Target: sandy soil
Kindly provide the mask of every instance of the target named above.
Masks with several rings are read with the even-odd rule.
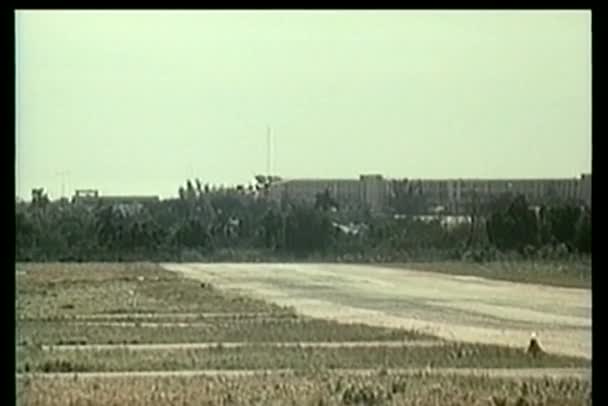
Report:
[[[303,315],[347,322],[359,322],[371,325],[402,328],[416,330],[459,341],[500,344],[526,348],[531,332],[536,332],[543,347],[550,352],[591,358],[591,291],[587,289],[576,289],[517,283],[479,278],[365,265],[330,264],[161,264],[164,268],[198,280],[210,282],[221,289],[232,290],[274,302],[281,305],[292,306]]]
[[[591,373],[590,369],[572,368],[488,369],[462,368],[449,368],[413,369],[389,369],[385,372],[390,375],[401,375],[414,374],[423,372],[430,375],[464,375],[487,376],[501,378],[541,378],[548,377],[557,379],[562,378],[571,378],[591,380]],[[76,375],[79,379],[86,378],[130,378],[176,376],[188,377],[195,376],[208,376],[241,377],[261,375],[292,375],[295,371],[288,369],[281,370],[198,370],[166,371],[142,371],[108,372],[64,373],[52,373],[36,374],[32,373],[22,374],[17,374],[17,379],[32,378],[62,378],[73,379]],[[375,369],[334,369],[331,374],[342,375],[378,375],[379,371]]]
[[[43,351],[117,350],[122,349],[131,351],[144,350],[200,349],[227,348],[238,348],[256,346],[283,348],[363,348],[386,347],[394,348],[403,347],[432,347],[445,346],[447,342],[437,340],[429,341],[418,340],[414,341],[369,341],[357,342],[353,341],[333,342],[261,342],[257,343],[247,342],[223,342],[191,343],[147,344],[96,344],[74,345],[64,345],[42,346]]]

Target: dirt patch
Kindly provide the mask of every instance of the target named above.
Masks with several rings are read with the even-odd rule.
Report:
[[[161,328],[195,328],[210,327],[209,323],[190,323],[168,322],[128,322],[110,321],[92,322],[82,321],[80,322],[71,322],[70,324],[85,326],[115,327],[122,327],[129,328],[138,327]]]
[[[103,320],[158,319],[200,319],[211,318],[209,319],[224,318],[244,319],[253,318],[267,318],[292,317],[292,315],[283,315],[271,313],[259,313],[253,312],[251,313],[106,313],[78,314],[55,316],[47,318],[29,318],[21,317],[20,320],[27,321],[34,321],[45,320],[50,321],[73,320]]]

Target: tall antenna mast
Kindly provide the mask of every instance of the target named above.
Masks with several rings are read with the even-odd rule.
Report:
[[[271,131],[270,126],[267,126],[267,165],[266,172],[269,177],[271,174]]]
[[[66,171],[61,171],[56,174],[61,177],[61,198],[64,198],[65,196],[65,189],[66,175],[69,173]]]
[[[22,16],[15,14],[15,34],[17,43],[15,47],[15,61],[16,65],[15,74],[15,96],[16,100],[15,107],[15,112],[16,116],[15,123],[16,128],[15,151],[16,193],[20,198],[22,177],[20,168],[22,164],[21,153],[21,147],[22,127],[21,123],[22,119],[22,107],[21,84],[22,76],[19,72],[23,72],[21,62],[21,53],[23,52],[22,43],[22,37],[21,22]]]

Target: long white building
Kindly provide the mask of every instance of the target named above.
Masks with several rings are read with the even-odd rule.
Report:
[[[470,201],[474,198],[481,202],[486,201],[507,192],[525,195],[531,204],[541,204],[557,200],[586,205],[591,207],[591,174],[584,174],[578,178],[552,179],[441,179],[397,180],[385,179],[380,175],[361,175],[359,179],[298,179],[284,180],[272,184],[269,191],[269,197],[274,200],[310,203],[314,203],[317,194],[327,191],[345,209],[365,206],[376,212],[387,208],[391,197],[397,194],[404,196],[423,196],[428,205],[429,210],[433,207],[442,206],[448,211],[456,213],[466,211]]]

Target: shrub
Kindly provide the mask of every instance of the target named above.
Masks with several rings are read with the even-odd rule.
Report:
[[[205,261],[205,257],[198,251],[194,249],[183,249],[180,254],[180,261],[183,262],[203,262]]]

